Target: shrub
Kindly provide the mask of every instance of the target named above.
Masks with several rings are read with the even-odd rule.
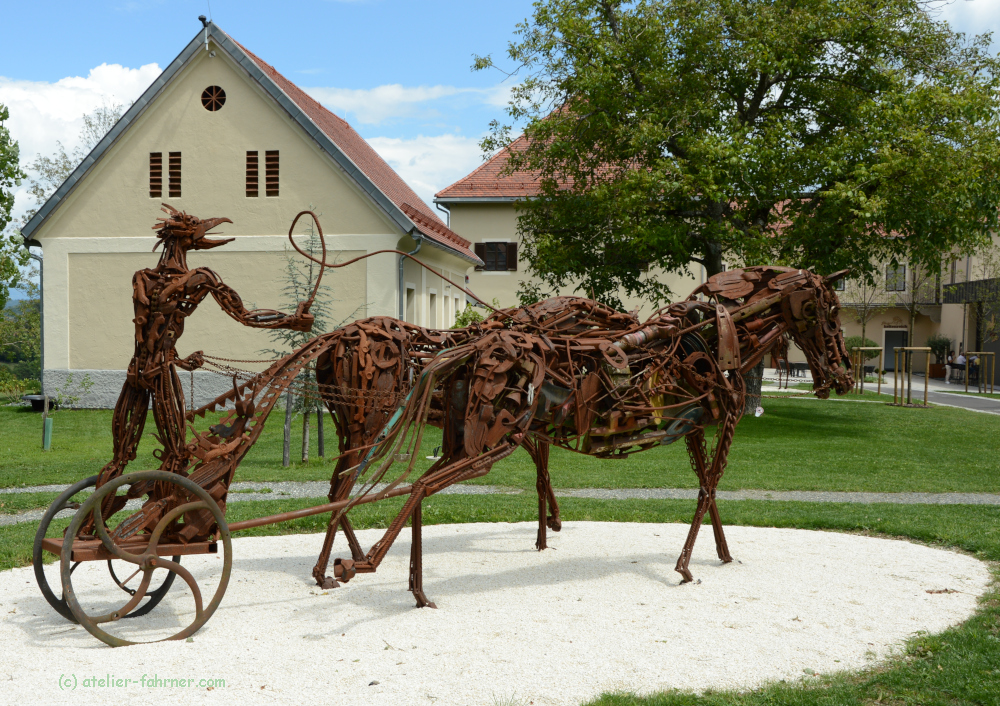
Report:
[[[472,305],[467,303],[466,308],[456,316],[454,325],[451,327],[454,329],[466,328],[473,324],[481,322],[486,317],[481,313]],[[501,308],[498,300],[495,297],[492,302],[492,306],[497,309]],[[489,315],[489,312],[484,308],[483,310]]]
[[[852,354],[852,349],[859,347],[878,347],[878,344],[870,339],[859,336],[850,336],[845,339],[845,346],[849,354]],[[878,357],[879,351],[874,350],[870,351],[863,351],[864,359],[867,361]]]
[[[953,347],[953,341],[948,337],[939,333],[935,333],[928,337],[926,345],[931,348],[935,358],[935,362],[939,364],[945,362],[948,353]]]

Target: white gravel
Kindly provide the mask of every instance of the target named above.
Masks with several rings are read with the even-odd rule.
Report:
[[[568,522],[560,534],[549,533],[550,551],[535,552],[533,523],[425,526],[425,591],[440,608],[416,610],[405,586],[410,534],[406,529],[376,574],[359,575],[348,585],[323,593],[309,578],[322,537],[315,535],[236,539],[233,577],[221,608],[191,642],[171,642],[112,650],[58,616],[39,596],[30,567],[0,573],[0,702],[15,704],[63,700],[81,704],[146,700],[150,703],[238,703],[253,699],[268,703],[461,704],[580,704],[606,691],[749,689],[771,680],[796,680],[808,673],[861,668],[890,653],[916,631],[938,632],[971,616],[991,577],[984,563],[964,555],[905,542],[815,531],[727,527],[730,548],[739,562],[723,566],[716,560],[710,528],[702,532],[691,567],[700,583],[680,586],[673,567],[688,528],[681,525]],[[146,620],[157,617],[157,628],[175,630],[191,610],[190,594],[178,582],[168,598]],[[111,596],[104,568],[92,563],[77,571],[80,596],[91,599],[98,581]],[[222,562],[216,557],[184,557],[198,578],[210,581]],[[151,678],[193,680],[193,686],[148,686]],[[369,546],[382,532],[359,531],[360,541]],[[133,621],[121,621],[115,628],[136,631]],[[209,691],[202,679],[225,680]],[[89,683],[110,676],[115,686]]]

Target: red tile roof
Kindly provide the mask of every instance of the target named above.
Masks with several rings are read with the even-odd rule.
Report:
[[[523,150],[527,144],[526,138],[522,135],[467,176],[442,190],[435,195],[438,199],[455,198],[514,198],[535,196],[539,192],[538,175],[532,172],[509,175],[501,175],[502,170],[507,166],[510,152]]]
[[[348,123],[331,112],[293,83],[234,39],[251,60],[313,121],[385,196],[414,222],[421,234],[475,261],[479,260],[469,248],[471,243],[447,228],[434,212]]]

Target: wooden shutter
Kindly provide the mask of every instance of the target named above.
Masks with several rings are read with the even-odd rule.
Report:
[[[507,271],[517,271],[517,251],[518,247],[516,242],[510,242],[506,244],[506,253]]]
[[[479,242],[474,243],[474,251],[477,257],[485,263],[486,252],[485,251],[485,243]],[[475,265],[475,271],[483,271],[484,268],[483,265]]]
[[[258,151],[247,151],[246,156],[246,197],[259,197],[259,158]]]
[[[170,198],[177,198],[181,197],[181,152],[169,152],[168,193]]]
[[[279,150],[265,151],[265,192],[268,197],[279,196]]]
[[[151,152],[149,156],[149,196],[152,198],[162,198],[162,152]]]

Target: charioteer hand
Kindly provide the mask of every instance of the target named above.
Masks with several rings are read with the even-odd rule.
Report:
[[[203,351],[197,351],[184,358],[175,360],[175,365],[180,368],[187,371],[193,371],[203,366],[205,361],[204,360]]]
[[[314,323],[314,315],[308,312],[312,302],[300,302],[292,319],[292,325],[288,326],[292,330],[310,332]]]

